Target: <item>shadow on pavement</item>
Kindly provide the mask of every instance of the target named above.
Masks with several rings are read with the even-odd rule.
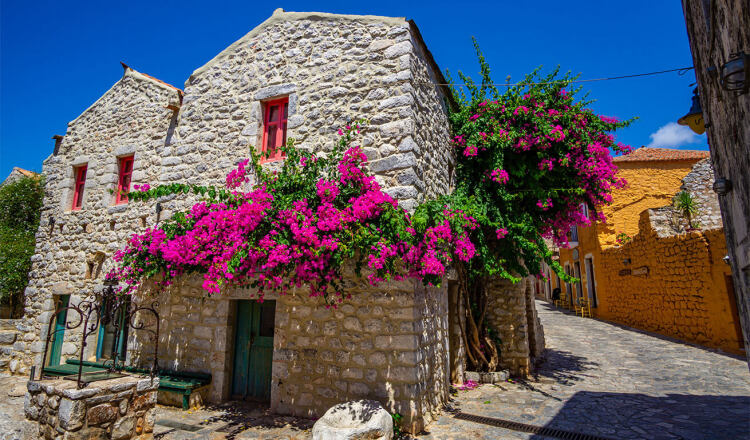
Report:
[[[166,410],[158,416],[163,420],[157,420],[157,425],[174,429],[155,435],[155,439],[168,439],[174,437],[175,431],[182,432],[180,438],[193,438],[187,431],[195,431],[194,438],[202,438],[206,435],[206,431],[224,434],[220,438],[229,440],[248,430],[264,438],[297,438],[295,432],[300,434],[299,438],[306,438],[305,431],[310,430],[315,421],[310,419],[272,414],[268,408],[267,403],[259,403],[240,401],[230,401],[215,405],[210,405],[199,411],[208,414],[206,418],[193,425],[197,430],[191,429],[181,420],[176,417],[181,412]],[[175,423],[170,423],[170,418],[175,418]]]
[[[543,360],[534,375],[536,380],[550,379],[560,384],[569,385],[580,380],[586,376],[584,373],[599,366],[599,363],[592,361],[585,357],[576,355],[570,352],[548,348],[544,351]]]
[[[732,396],[669,394],[663,397],[657,397],[640,394],[614,393],[582,391],[573,395],[545,427],[616,439],[683,439],[687,440],[720,439],[750,439],[750,396]],[[535,435],[529,438],[535,440],[545,440],[550,437]]]

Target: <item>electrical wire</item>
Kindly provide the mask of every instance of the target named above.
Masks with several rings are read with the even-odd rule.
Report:
[[[687,67],[651,72],[616,76],[590,79],[576,80],[558,80],[547,82],[536,82],[506,83],[484,84],[484,86],[490,86],[501,87],[527,85],[543,85],[563,83],[582,83],[604,81],[639,77],[655,75],[673,72],[677,72],[681,76],[694,68],[695,67]],[[452,83],[428,83],[431,84],[441,86],[465,86],[472,85],[481,87],[483,84]]]

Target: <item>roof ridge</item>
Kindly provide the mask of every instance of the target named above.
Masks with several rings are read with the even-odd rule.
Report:
[[[181,93],[184,93],[183,90],[175,86],[157,78],[153,76],[137,70],[133,68],[121,61],[121,64],[125,70],[125,71],[130,70],[147,78],[148,79],[155,81],[161,84],[169,87]]]
[[[14,165],[13,169],[27,176],[28,177],[33,177],[37,175],[38,175],[38,173],[28,170],[15,166]]]
[[[673,148],[651,147],[642,146],[628,154],[612,158],[614,162],[637,162],[660,161],[679,161],[700,160],[710,157],[710,152],[705,150],[690,150]]]

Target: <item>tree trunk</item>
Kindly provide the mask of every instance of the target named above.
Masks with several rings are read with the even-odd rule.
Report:
[[[466,349],[468,368],[473,371],[495,371],[499,364],[499,352],[494,341],[490,338],[485,325],[485,319],[488,300],[487,289],[487,278],[471,278],[467,272],[467,268],[463,264],[459,264],[457,268],[459,281],[458,286],[459,301],[463,298],[465,309],[464,325],[460,326]]]

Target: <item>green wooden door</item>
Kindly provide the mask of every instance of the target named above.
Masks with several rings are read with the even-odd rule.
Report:
[[[126,321],[126,312],[130,307],[130,299],[126,299],[124,304],[121,308],[117,310],[117,316],[114,317],[118,324],[119,330],[116,335],[114,322],[103,324],[100,316],[99,330],[97,343],[96,358],[98,362],[109,360],[113,361],[115,353],[119,364],[123,363],[125,359],[129,326]]]
[[[55,310],[60,310],[55,317],[55,322],[52,345],[50,350],[48,366],[53,366],[60,365],[61,361],[62,346],[64,338],[64,333],[67,315],[67,311],[65,308],[69,303],[70,295],[59,295]]]
[[[271,371],[273,351],[273,342],[275,311],[275,301],[266,301],[259,303],[249,300],[237,301],[237,316],[235,342],[235,352],[232,388],[232,396],[236,398],[265,401],[270,400]]]

